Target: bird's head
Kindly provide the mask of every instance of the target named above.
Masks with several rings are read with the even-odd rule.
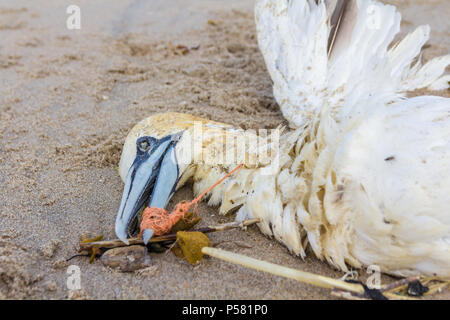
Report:
[[[144,206],[165,208],[174,192],[179,187],[193,174],[193,155],[189,148],[191,141],[192,133],[195,123],[203,125],[218,124],[211,121],[186,114],[176,113],[163,113],[154,115],[139,122],[129,133],[124,144],[119,166],[119,172],[125,184],[119,210],[116,218],[115,231],[118,238],[128,244],[127,238],[136,235],[139,225],[138,221],[139,215]]]

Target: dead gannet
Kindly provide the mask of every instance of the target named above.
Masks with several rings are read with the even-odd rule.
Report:
[[[242,156],[240,148],[226,140],[254,139],[255,137],[233,127],[184,114],[170,113],[153,115],[137,124],[127,136],[118,170],[126,185],[116,221],[116,235],[124,241],[135,233],[136,219],[143,206],[164,208],[177,188],[192,178],[195,194],[201,194],[241,160],[227,163],[220,155],[225,150],[243,160],[246,166],[210,193],[209,205],[221,204],[220,213],[237,210],[237,219],[261,218],[260,230],[286,245],[292,253],[305,257],[305,248],[308,243],[316,256],[343,270],[351,266],[358,267],[376,265],[384,272],[405,276],[420,273],[450,277],[450,141],[450,99],[433,96],[406,98],[406,93],[419,88],[448,89],[449,76],[442,76],[450,62],[450,55],[436,58],[422,66],[417,57],[429,36],[429,26],[421,26],[394,45],[390,45],[400,28],[400,16],[395,7],[371,0],[327,1],[299,0],[258,0],[255,11],[259,45],[273,82],[274,95],[292,130],[280,134],[278,144],[268,138],[262,139],[262,144],[247,148]]]

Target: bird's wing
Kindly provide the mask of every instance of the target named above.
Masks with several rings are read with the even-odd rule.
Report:
[[[375,108],[366,117],[359,126],[345,135],[334,154],[332,164],[323,179],[326,192],[323,204],[323,211],[329,233],[321,238],[324,255],[337,265],[345,265],[344,260],[355,258],[365,265],[378,264],[386,271],[407,275],[417,271],[450,277],[450,220],[448,198],[450,188],[450,100],[445,98],[425,96],[414,98]],[[352,240],[346,239],[344,235],[354,234]]]
[[[400,29],[401,16],[394,6],[386,5],[374,0],[346,0],[330,1],[298,0],[294,1],[282,0],[258,0],[255,9],[255,13],[259,45],[274,85],[274,95],[281,108],[284,115],[293,127],[301,127],[327,106],[339,109],[344,116],[350,112],[359,112],[361,102],[370,97],[371,101],[385,103],[396,100],[406,92],[420,88],[443,89],[448,87],[448,76],[441,77],[450,62],[450,55],[434,59],[423,66],[417,58],[422,47],[429,38],[429,26],[421,26],[398,43],[392,47],[392,42]]]
[[[421,26],[395,45],[391,44],[399,31],[401,18],[395,7],[371,0],[324,1],[304,0],[258,0],[256,7],[256,19],[259,44],[274,84],[274,95],[284,115],[293,127],[304,129],[293,152],[294,158],[273,181],[263,177],[253,177],[255,194],[249,196],[241,212],[245,215],[262,217],[266,223],[260,226],[263,232],[274,236],[294,252],[303,255],[302,237],[306,231],[309,243],[317,256],[344,270],[348,264],[358,267],[374,263],[386,271],[404,274],[417,271],[448,276],[449,250],[448,205],[445,194],[450,193],[450,183],[447,178],[449,153],[450,99],[431,97],[405,98],[406,92],[420,88],[443,89],[448,87],[448,76],[442,76],[450,61],[450,56],[435,58],[422,66],[418,56],[429,35],[429,26]],[[302,227],[293,231],[285,227],[292,220],[291,205],[297,209],[293,220]],[[291,189],[295,190],[295,197],[290,197]],[[277,192],[269,192],[276,187]]]

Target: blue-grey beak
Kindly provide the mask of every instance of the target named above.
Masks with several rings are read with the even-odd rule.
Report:
[[[136,157],[127,175],[120,207],[116,218],[115,231],[118,238],[125,243],[128,244],[127,238],[133,236],[137,233],[138,227],[137,219],[139,213],[146,203],[151,207],[165,208],[174,192],[179,178],[179,172],[176,157],[175,149],[178,135],[170,135],[158,140],[152,137],[142,137],[137,140],[137,150]],[[153,230],[145,230],[143,234],[144,243],[147,243],[153,234]]]

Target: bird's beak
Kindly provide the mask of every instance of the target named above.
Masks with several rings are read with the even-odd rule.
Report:
[[[177,142],[177,135],[170,135],[158,140],[152,137],[142,137],[137,140],[137,150],[136,157],[128,172],[126,179],[120,207],[116,218],[115,231],[118,238],[125,243],[128,244],[127,238],[134,235],[137,231],[138,227],[137,220],[138,214],[148,201],[151,207],[165,208],[167,204],[174,192],[178,180],[179,174],[175,154],[175,146]],[[152,234],[151,230],[146,230],[143,235],[146,243],[151,238]]]

